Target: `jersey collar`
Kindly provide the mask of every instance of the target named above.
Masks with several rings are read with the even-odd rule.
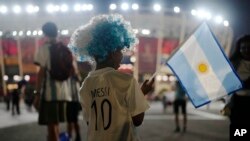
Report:
[[[89,75],[93,76],[94,75],[99,75],[109,71],[113,71],[116,69],[109,67],[104,68],[100,69],[90,72]]]

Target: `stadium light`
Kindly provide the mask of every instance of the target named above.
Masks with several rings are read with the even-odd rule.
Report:
[[[206,19],[209,20],[213,17],[212,16],[211,13],[207,12],[206,13]]]
[[[174,11],[175,13],[179,13],[180,12],[180,8],[176,6],[175,8],[174,6]]]
[[[83,4],[81,7],[82,12],[83,11],[86,11],[88,8],[87,4]]]
[[[223,22],[224,26],[228,27],[229,26],[229,22],[226,20],[224,21]]]
[[[4,5],[0,5],[0,13],[4,14],[8,12],[8,8]]]
[[[192,15],[195,16],[197,15],[197,11],[194,9],[192,9],[191,12]]]
[[[35,29],[32,34],[34,35],[32,36],[36,36],[37,35],[37,31]]]
[[[19,31],[18,35],[21,36],[23,35],[23,31]]]
[[[13,78],[14,81],[20,81],[21,79],[22,78],[18,75],[14,75]]]
[[[162,76],[161,75],[157,75],[156,78],[157,81],[161,81],[162,80]]]
[[[122,3],[121,5],[121,9],[126,11],[127,10],[129,9],[129,4],[127,3]]]
[[[39,11],[39,7],[38,6],[34,6],[30,4],[26,6],[26,12],[30,14],[35,13]]]
[[[0,30],[0,36],[4,35],[3,34],[2,30],[1,32]]]
[[[29,29],[26,33],[27,36],[30,36],[31,35],[31,31]]]
[[[153,11],[159,12],[161,9],[161,5],[159,4],[154,4],[153,9],[155,10]]]
[[[116,10],[117,6],[117,5],[113,3],[112,4],[111,3],[109,7],[110,9],[111,10]]]
[[[215,22],[219,24],[223,21],[223,18],[220,16],[216,16],[215,18]]]
[[[12,34],[14,36],[18,35],[17,34],[17,31],[13,31]]]
[[[135,56],[131,56],[130,59],[131,62],[134,63],[136,62],[136,57]]]
[[[136,34],[138,34],[139,30],[137,29],[133,29],[133,32]]]
[[[42,30],[39,30],[38,33],[39,37],[40,36],[43,34]]]
[[[166,75],[165,74],[162,78],[162,80],[166,82],[167,80],[168,82],[168,76]]]
[[[95,7],[91,4],[87,4],[87,10],[89,11],[93,10],[93,7]]]
[[[64,4],[63,3],[60,7],[60,10],[63,12],[67,12],[68,10],[68,5]]]
[[[56,12],[60,11],[60,6],[58,5],[54,5],[53,8],[54,11]]]
[[[3,78],[4,81],[8,81],[9,77],[6,75],[4,75]]]
[[[38,6],[34,6],[34,12],[38,12],[40,8]]]
[[[143,35],[149,35],[150,34],[150,30],[146,29],[143,29],[142,32]]]
[[[80,12],[81,10],[81,5],[79,4],[75,4],[74,7],[74,11],[76,12]]]
[[[211,13],[207,12],[209,11],[203,10],[198,10],[196,14],[198,17],[198,18],[203,19],[210,20],[212,16]]]
[[[48,13],[53,13],[54,11],[54,6],[51,4],[50,4],[46,6],[46,9]]]
[[[25,75],[24,78],[24,80],[29,81],[30,79],[30,75]]]
[[[13,11],[16,15],[17,14],[21,13],[21,7],[19,5],[15,5],[14,7],[13,5]]]
[[[137,3],[133,3],[132,6],[133,11],[134,10],[138,10],[139,9],[139,5]]]
[[[175,81],[176,81],[176,80],[175,76],[171,76],[173,75],[169,76],[169,81],[172,81],[170,82]]]
[[[62,30],[61,33],[63,35],[68,35],[69,33],[69,31],[67,30]]]

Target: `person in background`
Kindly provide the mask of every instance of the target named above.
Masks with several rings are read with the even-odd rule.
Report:
[[[4,98],[4,100],[6,104],[6,110],[9,111],[10,109],[10,108],[11,94],[9,89],[7,89],[7,92]]]
[[[20,109],[20,100],[22,96],[23,94],[24,96],[24,92],[26,87],[26,81],[24,80],[22,80],[17,83],[17,88],[15,89],[13,89],[12,93],[11,91],[12,103],[12,115],[15,115],[16,112],[19,116],[21,114]]]
[[[19,116],[20,114],[20,103],[19,105],[20,101],[20,91],[17,89],[13,89],[11,93],[12,103],[12,115],[15,115],[17,113]]]
[[[182,87],[179,81],[177,81],[176,84],[176,89],[175,98],[173,106],[175,117],[175,123],[176,125],[175,132],[180,132],[180,128],[179,113],[179,109],[181,106],[183,118],[183,132],[186,132],[187,125],[187,121],[186,104],[186,97],[185,92]]]
[[[163,112],[164,113],[166,113],[167,105],[168,104],[167,101],[167,97],[164,91],[162,98]]]
[[[231,125],[230,123],[231,128],[250,127],[250,116],[247,110],[250,106],[250,35],[245,35],[237,40],[236,45],[235,51],[231,58],[230,59],[239,76],[242,81],[243,85],[243,89],[234,93],[224,109],[231,110],[228,112],[230,117]]]
[[[122,16],[118,15],[101,15],[92,18],[90,22],[84,26],[77,29],[73,34],[69,46],[79,58],[84,57],[87,55],[93,58],[96,63],[96,67],[94,71],[90,72],[88,76],[85,79],[80,90],[81,102],[85,119],[88,126],[87,141],[135,141],[139,140],[137,132],[135,127],[139,126],[142,124],[144,117],[144,113],[149,107],[148,103],[144,95],[151,91],[154,80],[153,78],[152,81],[145,80],[140,89],[138,82],[132,75],[126,74],[118,71],[123,55],[123,49],[134,46],[137,40],[129,23],[124,20]]]
[[[47,22],[42,26],[42,30],[45,36],[46,40],[45,44],[38,49],[35,55],[34,62],[38,67],[37,77],[36,88],[34,92],[35,96],[34,103],[35,108],[37,109],[39,113],[38,120],[38,124],[47,126],[47,134],[48,132],[47,141],[59,141],[59,123],[67,121],[67,115],[66,111],[67,101],[70,101],[70,79],[62,80],[64,81],[57,80],[51,76],[52,62],[51,58],[57,59],[53,56],[51,56],[52,52],[51,52],[53,47],[59,47],[57,46],[52,46],[57,43],[57,39],[56,41],[58,31],[57,26],[52,22]],[[65,59],[70,59],[69,57]]]
[[[80,99],[79,91],[80,87],[81,78],[77,68],[77,64],[73,64],[75,65],[75,75],[74,75],[70,78],[71,92],[71,101],[67,102],[67,132],[69,136],[69,138],[73,138],[73,131],[75,134],[75,141],[81,141],[80,128],[80,127],[78,123],[78,118],[80,110],[81,110]]]

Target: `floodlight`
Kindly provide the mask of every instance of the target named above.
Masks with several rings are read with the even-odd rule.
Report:
[[[122,3],[121,5],[121,9],[124,10],[128,10],[129,8],[129,7],[128,3]]]
[[[133,11],[134,10],[138,10],[139,9],[139,5],[137,3],[133,3],[132,6]]]
[[[19,31],[18,35],[21,36],[23,35],[23,31]]]
[[[115,10],[117,7],[117,5],[112,3],[112,5],[111,3],[109,7],[110,9],[111,10]]]
[[[215,18],[215,22],[219,24],[223,21],[223,18],[220,16],[216,16]]]
[[[146,29],[143,29],[142,32],[143,35],[149,35],[150,34],[150,30]]]
[[[180,12],[180,8],[176,6],[175,8],[174,6],[174,11],[175,13],[179,13]]]
[[[79,4],[75,4],[74,7],[74,11],[77,12],[81,11],[81,5]]]
[[[153,8],[155,12],[156,10],[157,12],[161,10],[161,5],[159,4],[154,4]]]
[[[8,8],[4,5],[0,5],[0,13],[4,14],[8,12]]]
[[[224,26],[228,27],[229,26],[229,22],[226,20],[224,21],[223,22]]]
[[[67,12],[68,10],[68,5],[64,4],[62,4],[60,8],[61,11],[63,12]]]
[[[15,5],[13,8],[13,12],[16,14],[22,13],[21,12],[21,7],[19,5]]]

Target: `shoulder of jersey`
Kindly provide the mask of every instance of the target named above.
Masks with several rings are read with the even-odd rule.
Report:
[[[133,76],[132,75],[117,71],[118,70],[112,70],[114,71],[110,71],[107,75],[108,75],[108,77],[113,78],[116,77],[114,78],[119,79],[127,81],[133,79]]]

